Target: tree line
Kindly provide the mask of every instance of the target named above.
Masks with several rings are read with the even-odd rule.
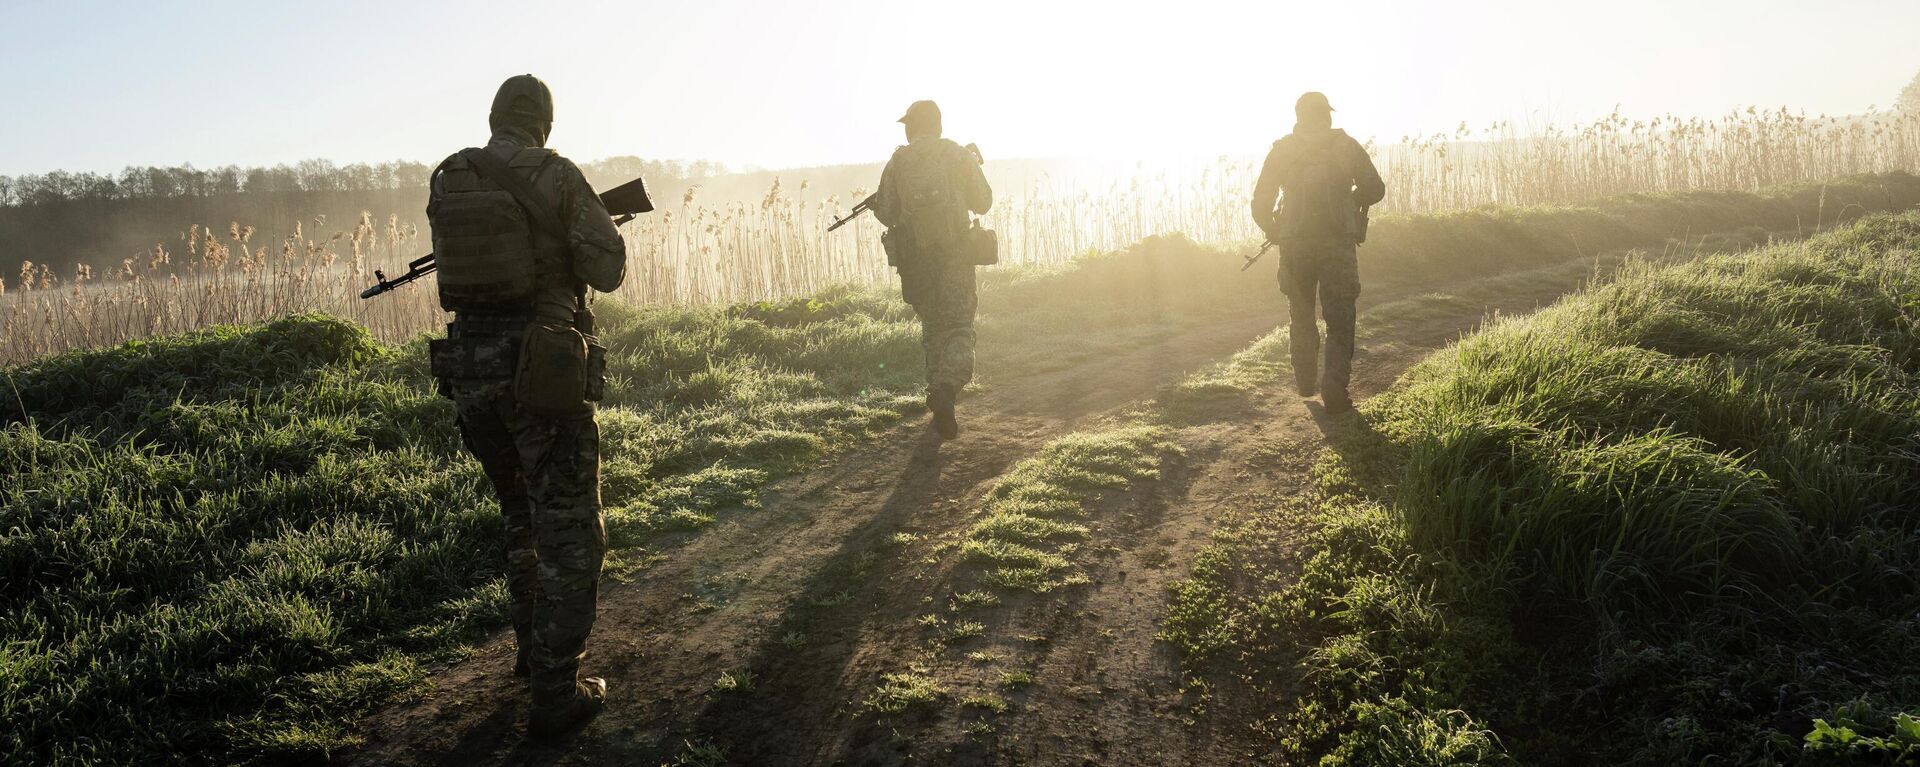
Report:
[[[159,244],[170,244],[194,223],[225,229],[229,221],[255,227],[273,237],[291,233],[296,222],[305,223],[307,237],[325,237],[329,232],[314,229],[350,229],[364,210],[383,221],[390,215],[424,230],[425,190],[434,165],[409,161],[341,164],[316,159],[267,167],[225,166],[203,169],[189,165],[128,167],[117,173],[59,171],[0,177],[0,268],[11,268],[23,259],[67,270],[78,264],[110,264]],[[589,180],[601,189],[642,176],[658,194],[725,172],[723,165],[703,161],[677,162],[619,156],[580,165]]]
[[[14,177],[0,175],[0,207],[29,207],[64,203],[210,197],[248,193],[288,193],[385,191],[425,188],[434,166],[410,161],[340,165],[320,158],[294,163],[265,167],[224,166],[202,170],[193,166],[132,166],[116,174],[57,170],[42,174],[30,174]],[[618,156],[580,165],[595,185],[619,183],[637,176],[666,181],[704,178],[724,172],[722,165],[706,162],[653,161],[631,156]]]

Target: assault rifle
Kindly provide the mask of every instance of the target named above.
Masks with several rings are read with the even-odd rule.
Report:
[[[1246,271],[1257,262],[1271,249],[1276,245],[1269,237],[1258,252],[1250,256],[1245,257],[1243,266],[1241,271]]]
[[[1356,245],[1365,242],[1367,230],[1369,225],[1369,207],[1362,206],[1358,208],[1354,222],[1354,227],[1352,231]],[[1246,257],[1242,268],[1243,272],[1247,270],[1277,244],[1269,237],[1258,252],[1251,256]]]
[[[627,223],[640,214],[651,212],[655,209],[642,179],[637,178],[600,194],[603,205],[614,219],[615,226]],[[359,297],[363,299],[370,299],[437,271],[435,255],[430,253],[409,263],[409,270],[404,274],[389,280],[381,270],[374,271],[377,283],[363,291]]]
[[[835,221],[826,230],[831,233],[849,223],[871,209],[877,197],[877,192],[862,200],[845,216]],[[977,144],[969,144],[964,147],[970,152],[978,164],[984,164],[984,160]]]
[[[836,220],[828,227],[827,232],[835,231],[871,209],[877,197],[877,193],[868,196],[855,206],[846,216]]]

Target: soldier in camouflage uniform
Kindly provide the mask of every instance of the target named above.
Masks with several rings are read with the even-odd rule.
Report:
[[[1364,209],[1384,199],[1384,184],[1364,147],[1330,123],[1333,109],[1323,94],[1309,91],[1296,102],[1297,122],[1293,132],[1275,143],[1265,162],[1252,197],[1253,218],[1281,252],[1279,281],[1290,302],[1290,357],[1301,396],[1313,396],[1317,390],[1329,412],[1338,413],[1353,409],[1349,388],[1355,342],[1356,302],[1360,289],[1356,249],[1365,232]],[[1320,365],[1321,338],[1315,316],[1316,296],[1327,326],[1324,367]]]
[[[504,513],[509,614],[519,646],[515,674],[529,677],[532,701],[529,728],[536,736],[559,734],[595,716],[605,701],[605,681],[577,676],[597,607],[597,590],[606,542],[599,495],[598,429],[593,409],[601,374],[593,365],[598,348],[586,334],[585,287],[610,292],[624,281],[625,245],[599,198],[574,163],[544,147],[552,121],[552,98],[546,85],[529,74],[508,79],[499,90],[490,113],[491,138],[485,147],[451,155],[433,174],[429,202],[442,306],[455,313],[446,339],[434,343],[432,363],[443,393],[454,399],[462,440],[484,469]],[[517,176],[526,200],[487,169]],[[551,384],[555,380],[586,382],[586,392]]]
[[[973,377],[977,292],[974,263],[964,248],[971,214],[985,214],[992,205],[992,194],[978,154],[942,136],[942,115],[934,101],[913,103],[901,119],[909,143],[898,148],[886,165],[874,199],[872,211],[894,240],[888,254],[901,275],[903,298],[920,317],[929,383],[927,401],[936,431],[945,439],[955,438],[960,432],[954,412],[957,397]]]

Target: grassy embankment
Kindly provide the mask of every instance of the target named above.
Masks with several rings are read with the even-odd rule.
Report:
[[[8,369],[0,401],[0,451],[11,471],[0,483],[0,666],[0,753],[11,762],[217,761],[323,752],[352,741],[351,723],[362,713],[420,688],[424,660],[451,655],[501,621],[497,520],[476,467],[461,456],[447,403],[431,395],[420,342],[385,346],[347,322],[298,316],[254,328],[222,328],[101,350],[70,352]],[[603,418],[606,499],[616,572],[644,566],[662,532],[698,528],[724,509],[751,505],[758,487],[913,413],[921,357],[908,310],[882,292],[840,292],[809,301],[692,312],[603,307],[614,378]],[[1265,277],[1240,277],[1234,256],[1160,239],[1128,251],[1050,270],[989,272],[982,296],[982,345],[989,355],[988,383],[1129,348],[1143,340],[1232,315],[1270,311],[1277,302]],[[1615,247],[1658,246],[1676,233],[1747,227],[1795,231],[1816,216],[1820,192],[1803,189],[1762,196],[1699,194],[1611,201],[1591,207],[1392,218],[1378,223],[1366,267],[1389,283],[1489,273]],[[1893,176],[1847,182],[1825,194],[1877,207],[1920,198],[1920,179]]]
[[[1365,425],[1338,436],[1316,470],[1317,491],[1291,508],[1248,513],[1226,527],[1179,590],[1166,634],[1187,652],[1199,677],[1217,682],[1272,751],[1334,764],[1608,764],[1910,762],[1920,751],[1920,728],[1909,716],[1920,696],[1920,452],[1920,213],[1873,219],[1798,243],[1631,274],[1533,316],[1500,324],[1426,360],[1391,393],[1363,408]]]

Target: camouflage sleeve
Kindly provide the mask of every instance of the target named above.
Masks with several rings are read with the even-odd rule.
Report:
[[[985,176],[983,165],[972,152],[960,146],[958,154],[958,161],[962,167],[960,176],[966,180],[965,196],[968,209],[977,214],[986,214],[994,203],[992,189]]]
[[[884,226],[891,228],[901,223],[901,208],[897,194],[897,186],[894,179],[900,154],[898,150],[889,160],[883,170],[880,182],[874,196],[874,202],[871,209],[876,219]]]
[[[560,188],[562,223],[567,227],[567,239],[575,276],[594,289],[603,292],[612,292],[623,283],[627,259],[624,242],[599,197],[575,164],[563,157],[555,157],[553,175]]]
[[[1385,197],[1384,182],[1364,146],[1358,142],[1350,140],[1352,152],[1354,156],[1353,162],[1355,181],[1353,196],[1354,203],[1363,207],[1377,204]]]
[[[1280,193],[1280,173],[1284,163],[1282,142],[1276,142],[1265,160],[1252,195],[1251,208],[1252,215],[1257,226],[1271,237],[1274,231],[1275,222],[1274,217]]]

